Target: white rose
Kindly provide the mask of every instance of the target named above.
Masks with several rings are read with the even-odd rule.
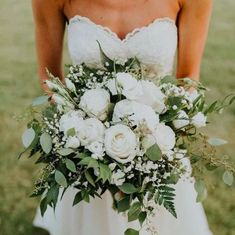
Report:
[[[126,126],[121,124],[116,124],[118,125],[113,126],[106,130],[105,135],[105,140],[104,142],[107,155],[119,162],[122,163],[126,163],[132,161],[135,157],[136,155],[137,141],[136,137],[134,133],[130,128]]]
[[[108,82],[106,86],[107,86],[112,94],[112,95],[116,95],[119,93],[123,94],[125,97],[132,100],[143,94],[141,85],[140,84],[133,76],[128,73],[120,72],[116,74],[116,79],[113,79]]]
[[[154,136],[156,140],[156,142],[161,150],[162,151],[168,151],[174,148],[176,142],[175,135],[174,131],[168,126],[162,123],[158,124],[155,133],[154,131]]]
[[[155,112],[151,107],[144,104],[138,103],[134,101],[126,100],[122,100],[115,105],[113,115],[113,121],[115,122],[119,122],[124,118],[128,118],[128,120],[133,124],[131,125],[143,126],[147,128],[148,130],[153,131],[156,127],[159,122],[159,115],[155,113]]]
[[[123,172],[119,169],[117,171],[112,173],[111,182],[111,184],[113,184],[117,186],[121,186],[125,181],[125,173]]]
[[[92,154],[92,157],[96,159],[101,159],[102,161],[104,154],[104,146],[103,142],[98,141],[94,141],[96,142],[93,142],[85,148],[87,148]]]
[[[65,147],[66,148],[78,148],[80,145],[80,141],[78,137],[76,136],[69,136],[66,142]]]
[[[81,145],[86,146],[87,146],[94,142],[99,141],[103,142],[105,129],[104,124],[103,126],[102,122],[95,118],[89,118],[85,120],[84,121],[84,125],[80,126],[82,127],[78,129],[78,136],[81,142]]]
[[[136,100],[137,101],[140,103],[142,103],[151,106],[154,110],[155,111],[160,114],[161,113],[162,113],[166,110],[165,99],[166,97],[160,89],[160,88],[156,86],[153,82],[143,80],[141,81],[140,82],[142,87],[143,93],[143,95],[138,97]]]
[[[185,111],[181,110],[182,111],[179,111],[177,119],[173,121],[173,124],[175,128],[179,129],[186,126],[190,123],[189,118]]]
[[[67,131],[70,129],[74,128],[76,132],[78,129],[82,129],[81,128],[84,124],[83,117],[82,119],[83,113],[84,112],[77,110],[79,111],[76,111],[72,110],[62,115],[59,122],[59,130],[63,132],[64,132],[65,135],[67,135]]]
[[[207,117],[201,112],[198,112],[192,119],[191,123],[196,127],[198,128],[206,126]]]
[[[105,89],[97,88],[95,89],[87,90],[83,95],[81,98],[80,103],[80,108],[84,110],[90,117],[96,117],[102,121],[106,119],[109,107],[110,101],[110,97],[109,93]]]

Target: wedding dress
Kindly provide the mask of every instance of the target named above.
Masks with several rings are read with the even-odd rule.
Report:
[[[112,32],[109,28],[98,25],[85,17],[79,16],[74,16],[70,21],[68,27],[68,46],[71,57],[74,64],[79,64],[84,62],[92,66],[100,66],[100,56],[97,41],[99,41],[104,51],[109,57],[123,59],[135,56],[148,68],[149,74],[153,73],[162,76],[167,75],[172,73],[175,54],[177,46],[177,28],[175,22],[168,18],[163,18],[157,19],[147,26],[136,29],[126,35],[125,39],[120,39],[116,33]],[[110,193],[106,192],[101,200],[100,198],[92,199],[90,203],[83,202],[72,208],[72,202],[76,191],[70,188],[58,204],[55,213],[50,207],[42,218],[38,209],[34,222],[34,225],[47,229],[51,235],[123,235],[126,228],[130,227],[135,228],[140,228],[137,222],[128,223],[126,215],[118,214],[112,208],[112,199]],[[192,182],[189,180],[181,180],[176,186],[176,210],[178,214],[178,219],[176,219],[168,212],[164,208],[160,208],[154,220],[154,224],[160,235],[212,235],[208,227],[207,220],[202,205],[196,202],[196,194]],[[142,235],[150,235],[150,233],[144,230],[139,233]]]

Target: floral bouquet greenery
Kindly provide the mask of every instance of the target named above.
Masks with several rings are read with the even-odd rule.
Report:
[[[42,196],[40,207],[43,216],[48,206],[56,208],[60,190],[64,192],[70,187],[77,188],[77,193],[72,203],[75,205],[82,201],[89,202],[91,197],[101,197],[107,189],[113,196],[113,206],[119,213],[127,212],[128,221],[139,220],[141,227],[145,227],[154,234],[156,230],[150,225],[151,218],[156,212],[156,206],[164,206],[173,216],[177,217],[174,202],[175,192],[174,185],[183,177],[195,177],[195,189],[198,194],[198,202],[206,196],[205,177],[202,172],[210,171],[220,166],[224,167],[223,178],[226,184],[232,185],[234,169],[224,158],[218,158],[215,153],[215,147],[226,143],[223,139],[209,138],[200,132],[201,127],[206,126],[208,115],[220,111],[235,100],[235,96],[227,96],[222,102],[216,101],[209,105],[205,102],[205,87],[200,83],[187,78],[179,79],[169,76],[159,79],[147,80],[145,67],[135,58],[131,58],[125,61],[110,60],[100,48],[103,66],[98,68],[91,68],[85,64],[70,66],[64,84],[48,72],[50,79],[45,82],[52,93],[52,96],[41,96],[34,100],[31,107],[31,119],[26,130],[22,135],[22,139],[25,149],[23,153],[28,153],[29,157],[36,156],[36,163],[43,163],[43,168],[35,186],[32,196]],[[124,235],[138,235],[139,231],[128,227]]]

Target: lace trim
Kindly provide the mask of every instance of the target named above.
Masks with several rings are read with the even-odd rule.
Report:
[[[93,25],[98,28],[107,32],[119,41],[123,42],[124,43],[138,33],[147,29],[153,26],[154,24],[159,23],[168,23],[172,25],[177,29],[177,28],[176,24],[174,20],[168,17],[157,18],[150,23],[145,26],[139,27],[134,29],[130,32],[126,34],[126,36],[122,39],[113,31],[110,28],[96,23],[89,18],[84,16],[79,15],[75,15],[75,16],[69,19],[69,26],[73,23],[81,21],[83,21]]]

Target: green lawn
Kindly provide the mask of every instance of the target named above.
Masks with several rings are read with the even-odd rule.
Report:
[[[15,117],[20,115],[31,99],[41,93],[38,81],[34,47],[34,43],[33,24],[29,0],[22,1],[16,0],[0,0],[0,20],[1,24],[0,31],[0,127],[0,203],[0,235],[44,235],[47,233],[32,227],[32,221],[37,203],[37,201],[27,198],[32,188],[32,179],[37,174],[37,170],[31,161],[24,159],[17,161],[17,155],[21,148],[20,136],[24,127],[24,123],[16,121]],[[209,99],[221,97],[226,94],[235,90],[235,13],[234,15],[235,4],[235,0],[216,0],[210,32],[202,67],[202,79],[204,83],[210,87],[212,91],[209,94]],[[224,186],[216,171],[216,173],[211,174],[210,180],[213,186],[210,190],[209,197],[204,203],[210,224],[215,235],[235,235],[235,188],[229,188]],[[235,108],[234,106],[212,121],[216,122],[207,130],[215,136],[231,140],[222,150],[229,154],[235,159],[234,151],[235,141]]]

